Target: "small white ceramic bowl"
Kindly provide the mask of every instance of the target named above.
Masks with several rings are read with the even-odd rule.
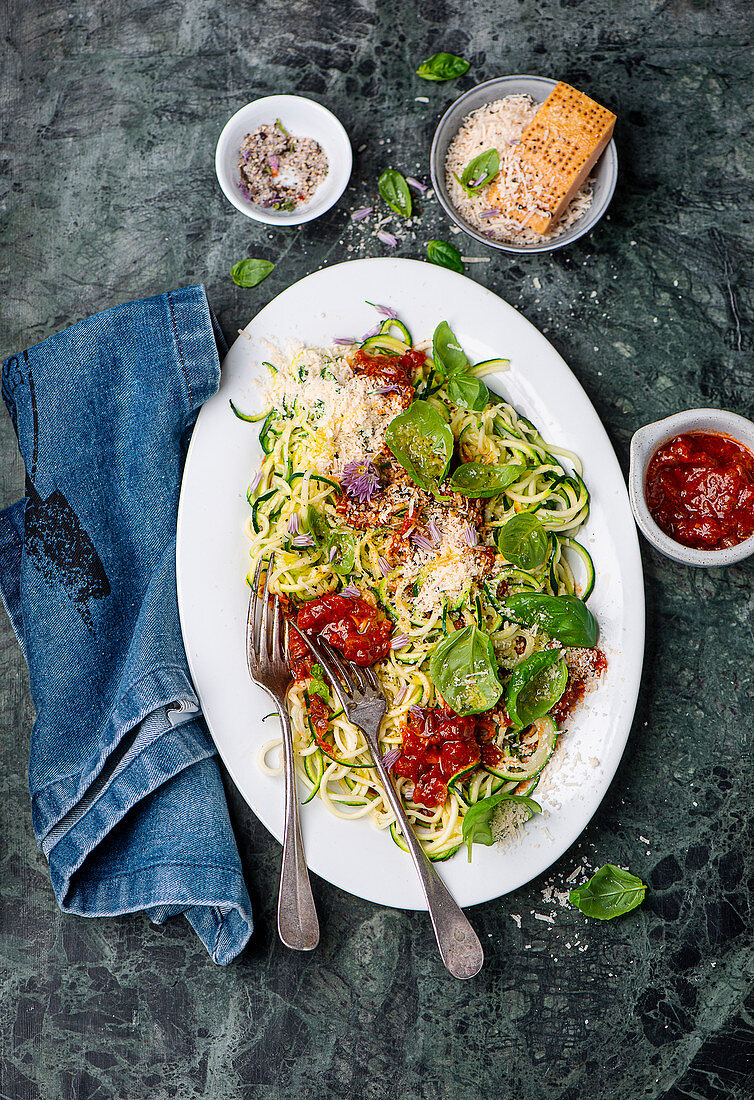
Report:
[[[742,560],[754,554],[754,536],[735,546],[725,549],[704,551],[684,546],[663,532],[651,516],[646,501],[645,488],[647,469],[651,459],[657,450],[676,435],[688,432],[706,432],[727,435],[754,452],[754,423],[740,415],[722,410],[708,409],[695,409],[678,413],[640,428],[633,436],[630,449],[629,494],[635,519],[644,536],[661,553],[675,561],[690,565],[703,567],[728,565]]]
[[[618,158],[614,139],[605,149],[591,173],[595,180],[592,203],[583,216],[561,235],[543,243],[528,245],[516,245],[488,238],[464,219],[451,201],[445,178],[445,164],[448,149],[466,116],[483,106],[510,95],[529,95],[535,102],[542,103],[558,82],[548,78],[524,75],[516,75],[492,79],[466,92],[448,108],[437,126],[430,151],[430,170],[433,187],[440,203],[448,217],[469,236],[480,243],[508,253],[523,254],[547,252],[567,246],[591,230],[607,210],[616,185],[618,170]]]
[[[330,209],[340,198],[350,178],[352,167],[352,152],[348,135],[339,120],[327,109],[313,100],[293,95],[274,95],[252,101],[236,112],[223,128],[216,147],[215,166],[218,181],[226,197],[243,214],[257,221],[273,225],[290,226],[312,221]],[[321,145],[328,159],[328,173],[308,203],[291,212],[276,211],[258,206],[247,199],[239,187],[241,177],[238,167],[238,155],[245,136],[263,124],[273,124],[277,118],[294,136],[313,138]]]

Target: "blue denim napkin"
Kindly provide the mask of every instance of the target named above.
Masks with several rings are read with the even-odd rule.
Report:
[[[251,909],[214,752],[187,670],[176,601],[175,548],[177,506],[186,447],[200,406],[219,387],[219,350],[226,350],[201,285],[116,307],[81,322],[3,363],[2,388],[27,469],[26,498],[0,515],[0,591],[27,660],[36,720],[32,731],[29,772],[33,825],[39,846],[48,859],[53,888],[62,910],[89,917],[145,910],[156,923],[184,912],[216,962],[227,963],[239,953],[252,933]]]

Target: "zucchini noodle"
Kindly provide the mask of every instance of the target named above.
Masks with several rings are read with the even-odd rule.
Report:
[[[577,590],[575,567],[591,592],[593,571],[587,551],[572,537],[588,516],[589,496],[577,455],[546,442],[535,426],[495,393],[480,412],[454,403],[431,358],[431,340],[414,345],[411,382],[417,395],[436,411],[451,431],[460,461],[522,468],[517,480],[492,498],[442,504],[423,494],[423,507],[438,517],[435,528],[443,542],[426,562],[409,542],[412,493],[422,495],[399,469],[398,490],[372,523],[355,522],[341,485],[344,464],[360,454],[381,464],[391,477],[398,465],[384,446],[384,428],[406,405],[394,391],[352,368],[357,346],[299,350],[289,361],[271,367],[270,410],[259,430],[264,458],[248,492],[249,585],[260,556],[273,561],[269,592],[288,598],[291,612],[304,603],[349,587],[393,622],[395,647],[374,666],[389,705],[379,734],[383,753],[401,749],[410,707],[442,706],[429,673],[429,657],[439,641],[473,623],[489,635],[503,675],[533,654],[552,647],[552,640],[536,628],[506,620],[502,599],[516,593],[574,594]],[[330,813],[344,820],[367,818],[406,849],[364,739],[331,699],[327,731],[318,732],[312,719],[310,678],[294,680],[287,694],[298,772],[310,799],[318,796]],[[448,779],[445,802],[433,808],[413,800],[414,782],[397,774],[394,781],[413,827],[431,860],[447,859],[461,846],[463,817],[470,807],[500,790],[528,794],[538,783],[539,773],[518,781],[480,763]],[[535,515],[545,532],[547,550],[541,563],[528,570],[505,559],[495,547],[499,530],[522,511]],[[406,327],[388,319],[379,335],[361,345],[361,354],[399,356],[412,348]],[[268,740],[258,751],[257,764],[267,775],[279,775],[280,737]],[[488,563],[460,577],[455,564],[465,555]],[[475,530],[465,550],[447,539],[469,525]],[[501,727],[494,744],[509,747],[510,734]],[[508,803],[516,823],[527,816],[518,804]],[[327,542],[315,529],[314,518],[334,535]],[[359,407],[361,420],[354,423],[353,409]],[[543,762],[555,746],[555,731]]]

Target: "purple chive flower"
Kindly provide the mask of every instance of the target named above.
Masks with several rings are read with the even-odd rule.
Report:
[[[314,540],[312,536],[308,534],[303,534],[291,539],[291,545],[296,549],[300,549],[309,548],[314,546]]]
[[[250,492],[255,492],[258,488],[261,482],[264,470],[260,469],[253,479],[250,485]]]
[[[424,712],[422,708],[417,705],[412,705],[409,707],[409,711],[414,718],[420,719],[424,719]]]
[[[337,345],[342,345],[349,346],[357,343],[356,339],[352,338],[341,337],[337,337],[333,339],[333,343]]]
[[[290,515],[288,525],[288,532],[292,535],[298,535],[300,531],[299,515],[295,512]]]
[[[390,648],[393,649],[400,649],[409,644],[410,640],[409,636],[405,634],[400,634],[393,637]]]
[[[340,481],[347,494],[354,499],[362,503],[368,502],[379,487],[379,481],[377,473],[371,462],[367,460],[349,462],[344,466]]]
[[[270,167],[273,172],[277,172],[278,170],[279,164],[277,155],[271,154],[268,158],[268,162]]]
[[[347,598],[360,598],[360,592],[356,586],[352,585],[348,585],[342,589],[340,595]]]
[[[393,248],[397,246],[398,240],[394,235],[384,230],[379,230],[376,234],[377,238],[383,243]]]
[[[373,208],[371,205],[363,208],[360,208],[352,212],[351,217],[351,221],[358,222],[369,216],[372,212]]]
[[[475,527],[471,524],[468,524],[465,532],[465,539],[469,547],[474,547],[478,545],[478,534]]]
[[[379,324],[372,329],[365,333],[362,339],[364,341],[372,337],[377,335],[381,329],[381,325]]]
[[[414,190],[421,194],[425,193],[428,189],[426,185],[422,183],[414,177],[406,177],[407,184]]]
[[[411,540],[415,546],[424,551],[431,551],[435,548],[433,542],[425,536],[415,531],[411,536]]]
[[[337,548],[333,546],[330,550],[329,555],[329,560],[330,562],[334,561],[334,560],[337,555]]]
[[[379,559],[379,566],[383,576],[388,576],[392,571],[392,567],[387,559],[383,555]]]
[[[397,747],[385,753],[382,759],[382,763],[388,772],[392,770],[397,762],[401,754],[401,749]]]
[[[406,694],[408,690],[408,684],[403,684],[398,691],[394,697],[393,701],[394,705],[398,704],[402,701]]]
[[[386,395],[392,393],[401,393],[401,386],[394,384],[377,387],[372,393],[382,395]]]
[[[484,219],[489,219],[496,216],[500,215],[502,212],[502,210],[498,208],[491,208],[480,213],[480,216]]]
[[[370,303],[377,311],[377,312],[386,317],[392,319],[398,319],[398,313],[391,307],[374,303]]]
[[[442,541],[442,535],[434,519],[431,519],[427,524],[427,529],[431,538],[438,544]]]

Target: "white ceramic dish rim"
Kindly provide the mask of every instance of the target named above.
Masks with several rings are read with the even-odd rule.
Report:
[[[347,132],[338,118],[325,106],[307,97],[288,94],[277,94],[253,100],[241,107],[229,118],[219,136],[215,152],[215,169],[218,182],[228,201],[245,216],[262,223],[283,227],[299,225],[312,221],[324,214],[340,199],[349,181],[353,164],[353,155]],[[328,174],[309,202],[297,212],[268,212],[245,199],[227,176],[223,161],[236,124],[242,116],[268,110],[274,115],[286,114],[292,104],[299,111],[324,120],[331,126],[338,146],[339,159],[337,163],[330,163]],[[248,125],[261,124],[265,119],[259,118]]]
[[[600,804],[622,757],[637,698],[644,648],[643,582],[637,535],[619,465],[600,420],[571,371],[545,338],[507,303],[462,275],[415,260],[386,258],[354,261],[323,269],[293,285],[260,312],[234,344],[224,362],[220,390],[201,410],[187,459],[178,517],[177,564],[178,598],[188,662],[207,722],[230,774],[249,806],[279,841],[283,833],[283,780],[263,775],[254,763],[259,744],[278,732],[256,724],[271,709],[268,698],[250,682],[243,657],[247,603],[248,542],[242,528],[247,515],[246,488],[261,453],[254,428],[233,416],[228,399],[244,410],[260,403],[255,364],[270,356],[264,338],[280,341],[282,335],[322,344],[345,332],[357,334],[372,327],[375,313],[363,300],[393,305],[418,335],[446,316],[475,362],[510,351],[512,366],[509,374],[490,377],[492,387],[507,395],[553,440],[581,451],[592,496],[592,513],[580,538],[594,555],[599,581],[589,603],[598,619],[609,666],[603,682],[575,718],[550,769],[556,789],[538,795],[547,813],[531,819],[515,844],[502,850],[476,846],[471,865],[462,853],[436,867],[461,905],[472,905],[504,895],[545,871],[576,840]],[[315,873],[358,897],[403,909],[426,909],[411,863],[389,838],[365,821],[340,822],[315,799],[304,808],[302,823],[309,865]]]
[[[430,151],[430,173],[434,189],[440,204],[448,217],[465,233],[479,243],[512,254],[523,255],[549,252],[572,244],[594,228],[607,211],[616,187],[618,172],[618,156],[614,138],[610,142],[597,163],[607,158],[609,178],[599,210],[591,210],[584,215],[583,224],[575,223],[573,228],[551,242],[525,246],[521,246],[500,241],[494,241],[484,236],[460,215],[452,203],[444,198],[439,182],[439,173],[444,170],[444,165],[438,165],[438,148],[444,128],[451,114],[465,99],[470,98],[483,89],[497,88],[503,90],[506,85],[524,81],[538,83],[549,92],[559,82],[551,78],[522,74],[493,78],[466,91],[448,107],[436,127]],[[493,102],[501,94],[492,94],[487,102]]]
[[[629,495],[636,522],[647,540],[662,554],[680,563],[698,567],[726,566],[742,560],[754,554],[754,535],[732,548],[708,551],[686,547],[672,539],[657,525],[647,506],[645,492],[646,473],[650,460],[659,447],[675,436],[687,431],[705,431],[726,434],[754,451],[754,423],[738,414],[723,410],[701,408],[682,411],[639,428],[632,438],[630,449]]]

